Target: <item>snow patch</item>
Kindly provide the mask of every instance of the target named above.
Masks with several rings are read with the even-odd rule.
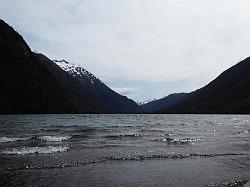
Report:
[[[76,76],[80,77],[84,76],[85,77],[94,85],[97,80],[100,83],[102,83],[102,81],[94,76],[94,75],[89,72],[85,69],[79,65],[78,65],[71,63],[70,63],[65,60],[53,60],[54,64],[55,63],[65,71],[69,73],[73,76],[76,77]]]

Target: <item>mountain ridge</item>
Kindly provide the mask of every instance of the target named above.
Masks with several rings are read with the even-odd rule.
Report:
[[[186,98],[189,94],[187,93],[174,93],[165,97],[155,100],[149,102],[141,105],[141,107],[145,112],[152,113],[155,111],[168,107],[172,106],[180,102]]]
[[[75,78],[84,86],[86,90],[92,91],[92,93],[96,95],[96,98],[99,98],[99,102],[106,106],[111,112],[126,113],[140,113],[142,112],[140,108],[133,100],[121,95],[117,93],[106,85],[98,78],[91,73],[80,65],[77,65],[73,63],[68,62],[65,60],[53,60],[56,64]]]
[[[128,113],[135,113],[140,111],[138,106],[135,102],[117,94],[115,102],[119,102],[121,99],[121,103],[101,102],[99,97],[95,97],[99,94],[95,94],[84,87],[82,82],[80,82],[78,77],[75,77],[65,71],[43,54],[32,52],[30,48],[24,40],[23,37],[4,21],[0,19],[0,98],[0,114],[41,113]],[[112,107],[104,104],[109,103]]]
[[[155,112],[158,113],[179,113],[202,114],[250,114],[250,57],[247,58],[233,66],[223,72],[215,79],[205,86],[190,93],[188,98],[174,106],[169,107]]]
[[[0,99],[0,113],[4,114],[21,113],[142,113],[143,110],[150,113],[197,114],[250,114],[250,57],[247,58],[221,73],[218,77],[205,86],[190,93],[171,94],[167,97],[148,103],[140,107],[132,100],[117,93],[106,85],[98,78],[81,66],[62,60],[51,60],[43,54],[32,52],[30,48],[21,35],[16,32],[12,27],[0,19]]]

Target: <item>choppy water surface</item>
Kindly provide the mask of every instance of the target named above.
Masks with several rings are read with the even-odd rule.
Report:
[[[8,115],[0,117],[0,186],[18,186],[22,185],[30,186],[148,186],[249,186],[250,176],[250,116],[214,115]]]

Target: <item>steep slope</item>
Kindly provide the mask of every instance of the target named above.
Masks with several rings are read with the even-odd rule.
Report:
[[[134,112],[134,108],[138,107],[136,104],[132,106],[126,103],[135,103],[132,101],[124,98],[124,103],[119,103],[119,107],[110,109],[101,100],[92,90],[88,90],[77,78],[64,71],[52,61],[42,54],[37,54],[32,52],[29,47],[20,35],[11,27],[0,19],[0,99],[0,114],[27,113],[115,113],[125,111]]]
[[[109,113],[137,113],[141,112],[140,107],[132,100],[127,98],[126,96],[122,96],[117,93],[104,84],[101,80],[95,77],[95,76],[79,65],[76,65],[72,63],[70,63],[64,60],[54,60],[54,62],[73,77],[77,79],[79,83],[81,83],[82,87],[86,90],[100,102]]]
[[[190,113],[194,114],[199,113],[206,113],[237,114],[250,114],[250,58],[247,58],[224,72],[214,80],[204,87],[189,94],[191,95],[183,101],[178,104],[177,105],[160,110],[158,113]]]
[[[73,77],[69,74],[63,70],[51,60],[43,54],[33,53],[33,54],[39,63],[43,66],[52,74],[54,78],[57,82],[59,86],[63,88],[63,92],[68,98],[69,102],[73,104],[77,110],[76,114],[77,113],[109,113],[109,111],[100,102],[90,91],[85,89],[78,81],[78,80]]]
[[[156,100],[150,102],[145,104],[141,105],[142,110],[150,113],[155,111],[158,110],[175,105],[180,102],[184,100],[188,95],[187,93],[173,93],[175,94],[171,94],[166,97]]]
[[[29,47],[18,33],[11,27],[1,20],[0,21],[0,95],[0,113],[68,113],[91,112],[95,112],[100,110],[104,112],[105,111],[90,98],[83,99],[73,94],[73,95],[69,93],[69,89],[77,88],[81,85],[57,66],[53,71],[49,70],[47,66],[39,61],[36,54],[32,53]],[[69,80],[69,85],[66,89],[64,83],[60,82],[55,75],[55,71],[62,77]]]

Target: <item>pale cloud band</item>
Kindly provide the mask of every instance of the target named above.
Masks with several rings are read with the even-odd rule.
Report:
[[[124,87],[122,88],[112,88],[112,89],[121,95],[128,96],[126,97],[131,97],[135,94],[136,90],[134,88],[128,87]]]

